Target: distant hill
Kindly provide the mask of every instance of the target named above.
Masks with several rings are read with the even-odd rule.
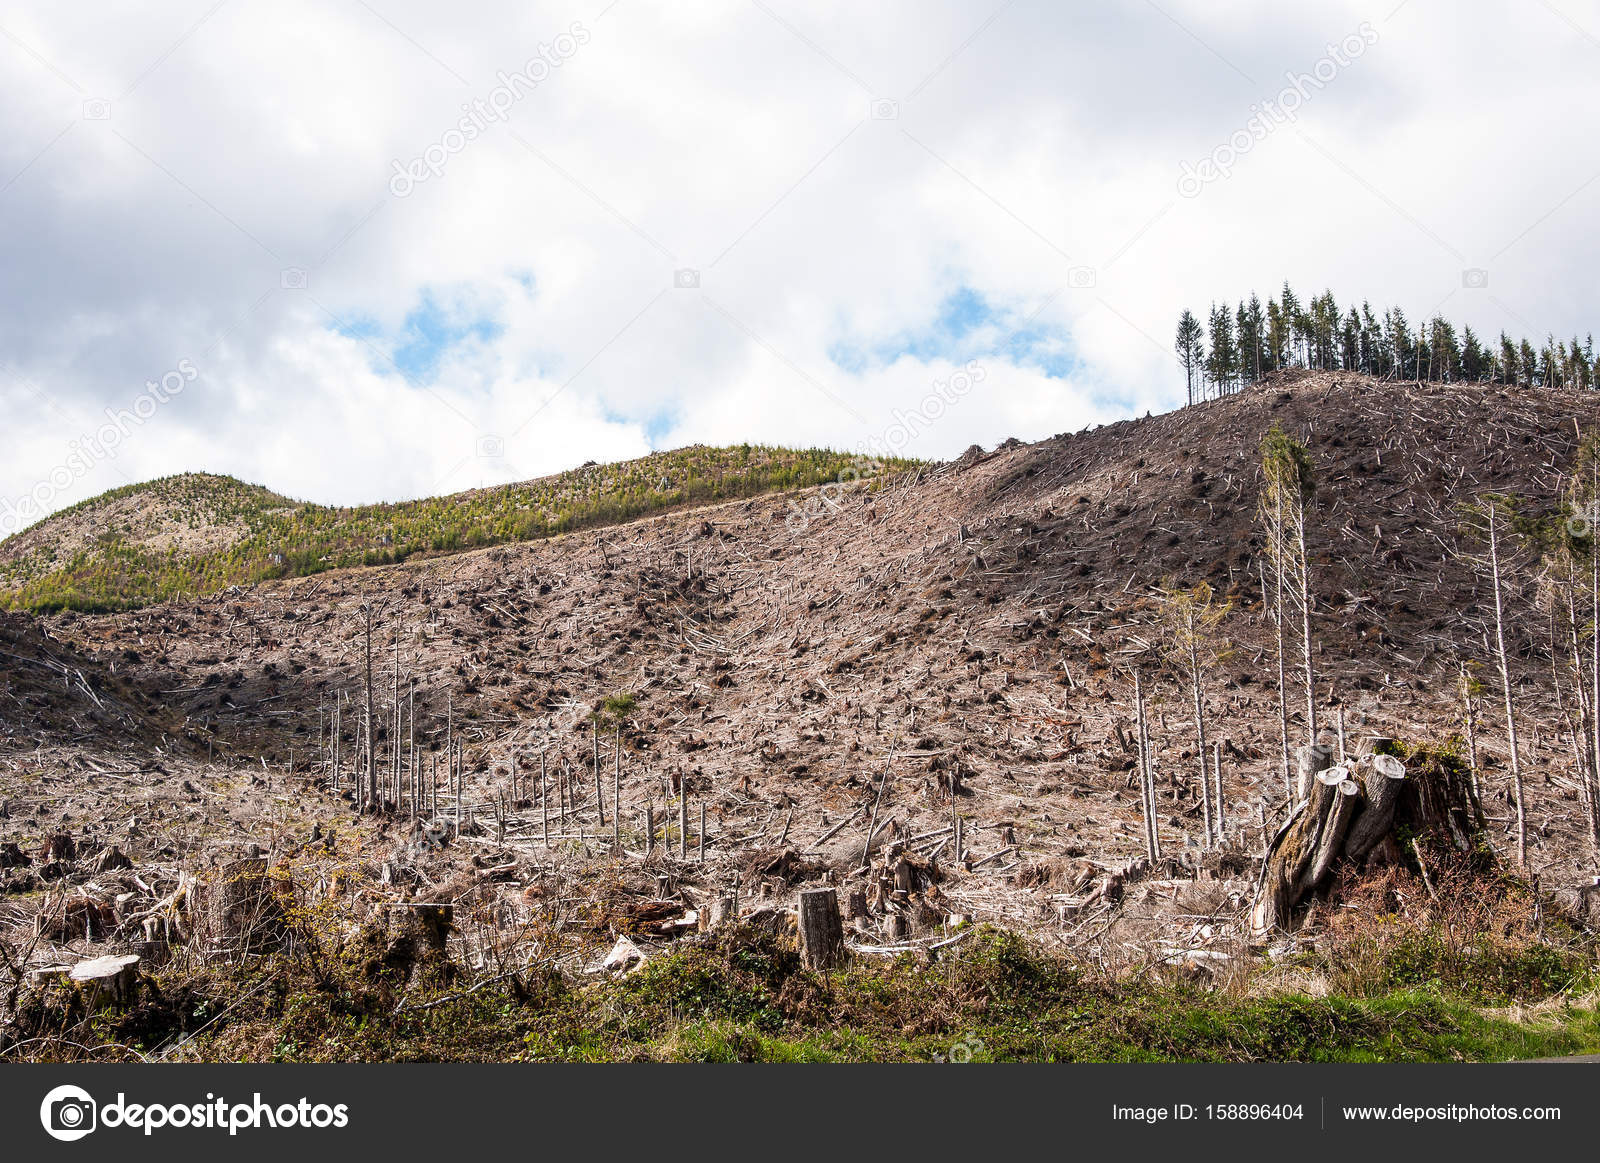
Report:
[[[0,608],[32,611],[125,609],[274,578],[300,576],[334,568],[395,563],[422,554],[447,553],[625,522],[657,511],[824,484],[851,470],[852,456],[827,449],[793,450],[748,444],[729,448],[694,446],[615,464],[594,464],[525,482],[394,504],[333,507],[298,501],[224,475],[189,473],[113,490],[62,511],[0,543]],[[903,471],[917,462],[884,461],[883,472]]]

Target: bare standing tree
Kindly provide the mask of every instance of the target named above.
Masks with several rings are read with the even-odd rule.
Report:
[[[1505,579],[1513,564],[1515,544],[1508,544],[1515,512],[1514,500],[1505,494],[1485,493],[1466,509],[1466,531],[1485,545],[1485,553],[1470,556],[1469,560],[1491,584],[1494,620],[1494,643],[1503,691],[1509,760],[1512,775],[1516,820],[1518,863],[1527,871],[1527,826],[1513,692],[1509,671],[1504,594]]]
[[[1269,593],[1264,562],[1259,563],[1263,607],[1273,623],[1276,637],[1277,690],[1281,748],[1280,769],[1286,797],[1291,804],[1295,798],[1292,777],[1287,704],[1286,649],[1283,615],[1284,580],[1280,557],[1275,565],[1276,581],[1276,593]]]
[[[1138,772],[1141,788],[1141,800],[1147,857],[1153,863],[1159,859],[1161,851],[1158,830],[1155,784],[1142,681],[1141,668],[1136,664],[1133,671],[1134,684],[1135,716],[1138,751]]]
[[[1301,623],[1302,664],[1305,688],[1307,744],[1315,746],[1318,736],[1311,624],[1312,606],[1307,535],[1309,508],[1316,488],[1312,463],[1305,445],[1291,437],[1275,422],[1261,443],[1263,482],[1259,515],[1267,531],[1268,549],[1298,604]],[[1284,621],[1280,596],[1279,622]],[[1280,595],[1285,587],[1280,580]]]
[[[1582,627],[1589,637],[1589,687],[1588,702],[1590,714],[1588,729],[1589,778],[1585,781],[1589,811],[1588,828],[1593,849],[1600,855],[1600,539],[1597,535],[1600,524],[1600,431],[1592,431],[1581,440],[1567,497],[1567,518],[1560,539],[1576,573],[1587,576],[1587,625]],[[1575,636],[1579,630],[1575,612],[1573,618]],[[1576,659],[1577,641],[1575,637],[1574,650]]]
[[[1478,664],[1462,662],[1460,666],[1460,685],[1462,697],[1463,725],[1465,730],[1468,749],[1469,770],[1472,792],[1475,797],[1480,796],[1477,742],[1477,699],[1483,694],[1484,686],[1470,670],[1469,666],[1475,668]]]
[[[374,699],[372,637],[377,610],[372,602],[363,602],[359,609],[364,636],[365,678],[365,710],[366,732],[364,755],[367,781],[365,806],[369,810],[376,811],[378,794],[374,728]]]
[[[1208,748],[1204,701],[1203,671],[1217,662],[1224,652],[1225,644],[1219,644],[1216,637],[1217,628],[1230,612],[1231,603],[1217,601],[1210,584],[1203,582],[1191,589],[1179,588],[1169,580],[1161,589],[1159,597],[1168,640],[1170,660],[1188,672],[1194,712],[1201,801],[1206,847],[1221,840],[1223,832],[1220,787],[1220,767],[1216,774],[1218,786],[1213,789],[1207,772]]]

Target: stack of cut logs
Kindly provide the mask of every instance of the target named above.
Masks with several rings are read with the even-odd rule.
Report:
[[[1342,861],[1361,867],[1421,857],[1401,851],[1396,827],[1412,837],[1435,836],[1462,852],[1469,851],[1482,825],[1481,809],[1471,788],[1451,769],[1433,764],[1421,780],[1408,777],[1406,765],[1388,752],[1393,740],[1370,738],[1362,755],[1335,766],[1332,748],[1324,745],[1302,747],[1297,755],[1297,802],[1269,846],[1251,915],[1251,935],[1258,939],[1289,925],[1302,901],[1322,887],[1337,864]]]

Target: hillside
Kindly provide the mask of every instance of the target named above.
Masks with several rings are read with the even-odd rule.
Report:
[[[610,465],[591,465],[531,481],[400,503],[338,508],[296,501],[229,477],[192,473],[113,490],[62,511],[0,543],[0,608],[30,611],[123,609],[272,578],[302,576],[333,568],[399,562],[415,556],[546,537],[573,530],[613,524],[674,507],[819,485],[848,472],[853,458],[839,452],[745,446],[723,449],[695,446]],[[881,471],[904,471],[912,462],[890,461]]]
[[[361,899],[451,900],[459,912],[450,955],[466,966],[538,954],[578,973],[626,933],[654,956],[670,943],[671,920],[736,888],[744,911],[775,925],[801,885],[857,885],[863,854],[900,840],[938,867],[911,917],[910,947],[922,950],[973,920],[1028,932],[1086,963],[1211,980],[1236,972],[1255,989],[1325,990],[1344,973],[1337,917],[1322,917],[1264,961],[1238,930],[1260,852],[1284,814],[1272,626],[1261,601],[1260,440],[1274,422],[1305,440],[1319,481],[1310,532],[1321,738],[1382,736],[1460,756],[1459,665],[1488,662],[1489,591],[1464,556],[1460,507],[1488,489],[1520,495],[1527,530],[1559,514],[1563,481],[1595,401],[1583,393],[1389,382],[1304,372],[1192,408],[915,468],[795,521],[788,496],[747,496],[557,537],[328,572],[114,613],[63,612],[32,620],[38,646],[82,669],[91,689],[116,681],[160,737],[161,771],[141,767],[153,749],[78,712],[67,722],[14,719],[0,744],[0,836],[32,850],[63,827],[168,869],[193,867],[225,846],[259,842],[322,908],[332,866],[361,885]],[[1537,546],[1519,535],[1504,580],[1533,869],[1575,909],[1595,871],[1570,735],[1570,683],[1552,663],[1550,605],[1540,601]],[[1165,583],[1211,583],[1232,605],[1219,630],[1232,648],[1207,674],[1207,711],[1221,752],[1228,844],[1202,851],[1189,688],[1165,661],[1156,598]],[[1076,915],[1091,877],[1137,865],[1144,847],[1132,738],[1132,667],[1145,671],[1163,861],[1119,904]],[[405,788],[422,779],[431,831],[409,816],[354,813],[369,609],[379,786],[390,787],[397,732]],[[1514,852],[1508,755],[1493,684],[1479,706],[1476,752],[1490,842],[1503,858]],[[1457,942],[1476,925],[1440,917],[1446,885],[1397,882],[1385,891],[1397,934]],[[1493,997],[1547,997],[1573,980],[1569,951],[1554,956],[1562,983]],[[591,712],[622,693],[627,713],[595,733]],[[1451,953],[1453,974],[1476,958],[1513,954],[1476,947]],[[1291,741],[1304,742],[1304,708],[1291,688]],[[852,940],[893,949],[901,938],[853,929]],[[451,782],[449,739],[460,745],[460,783]],[[961,819],[964,860],[952,857],[954,819]]]
[[[1234,605],[1222,631],[1236,648],[1212,677],[1218,720],[1236,767],[1240,813],[1276,810],[1271,634],[1260,599],[1257,509],[1259,438],[1274,421],[1306,436],[1320,479],[1312,538],[1318,608],[1314,624],[1325,728],[1342,709],[1350,731],[1445,739],[1460,730],[1456,682],[1461,661],[1487,662],[1487,587],[1462,557],[1460,505],[1485,489],[1522,494],[1528,517],[1555,511],[1585,396],[1382,382],[1347,376],[1303,375],[1221,401],[1029,445],[1017,444],[899,477],[888,489],[851,493],[841,510],[794,523],[784,497],[752,498],[564,537],[307,578],[110,616],[59,616],[48,623],[60,639],[174,701],[195,728],[235,753],[279,763],[316,745],[318,708],[360,694],[359,607],[376,602],[378,643],[402,634],[404,683],[416,682],[418,732],[431,748],[450,713],[467,722],[472,766],[485,790],[519,750],[580,766],[588,744],[581,709],[620,689],[638,696],[630,726],[643,770],[690,772],[713,797],[733,779],[824,811],[838,808],[899,738],[901,760],[934,775],[953,753],[987,792],[974,801],[993,819],[1028,811],[1040,836],[1080,830],[1099,847],[1136,846],[1124,796],[1082,826],[1080,794],[1123,766],[1128,664],[1160,662],[1153,595],[1162,582],[1209,582]],[[1546,615],[1535,600],[1535,561],[1525,556],[1507,591],[1520,706],[1544,722],[1530,737],[1530,760],[1560,770],[1572,764],[1551,690]],[[1172,675],[1153,694],[1174,767],[1186,753],[1185,694]],[[1581,856],[1579,819],[1554,806],[1536,848]]]

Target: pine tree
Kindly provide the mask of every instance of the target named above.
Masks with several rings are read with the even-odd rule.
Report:
[[[1285,331],[1285,349],[1291,353],[1289,363],[1293,363],[1293,346],[1304,336],[1304,318],[1300,303],[1286,280],[1281,291],[1281,306]]]
[[[1269,299],[1267,306],[1267,348],[1269,367],[1274,371],[1280,370],[1288,364],[1289,329],[1283,312],[1276,300]]]
[[[1196,401],[1197,380],[1204,374],[1204,332],[1200,324],[1191,311],[1185,309],[1180,316],[1176,332],[1175,349],[1186,376],[1187,402],[1192,406]]]
[[[1346,371],[1359,371],[1361,344],[1361,323],[1359,314],[1353,307],[1345,317],[1341,338],[1341,349],[1340,356],[1342,369]]]
[[[1502,331],[1500,335],[1500,367],[1496,382],[1503,384],[1515,384],[1519,382],[1519,358],[1517,345]]]
[[[1261,382],[1265,369],[1266,319],[1262,304],[1258,296],[1252,292],[1246,313],[1251,339],[1247,352],[1247,363],[1246,370],[1253,382]]]
[[[1382,334],[1380,326],[1372,311],[1371,305],[1364,301],[1362,307],[1361,372],[1370,375],[1379,375],[1379,361],[1382,344]]]
[[[1210,317],[1210,330],[1211,350],[1206,362],[1208,377],[1216,388],[1218,396],[1226,394],[1234,381],[1237,370],[1237,353],[1233,332],[1233,322],[1226,304],[1219,306],[1213,305]]]
[[[1462,377],[1466,382],[1477,383],[1485,382],[1489,375],[1491,357],[1489,352],[1481,346],[1478,337],[1468,325],[1463,330],[1463,340],[1461,354],[1461,369]]]
[[[1600,364],[1591,335],[1559,341],[1549,333],[1537,350],[1526,338],[1516,343],[1502,330],[1497,347],[1483,342],[1469,326],[1460,328],[1439,314],[1412,328],[1402,308],[1391,307],[1378,316],[1368,301],[1342,311],[1331,289],[1302,304],[1286,280],[1277,299],[1262,300],[1253,293],[1233,309],[1213,303],[1209,320],[1210,350],[1186,337],[1190,325],[1204,333],[1190,311],[1182,313],[1176,348],[1185,371],[1190,403],[1206,397],[1206,384],[1219,396],[1260,381],[1265,374],[1300,365],[1310,370],[1355,372],[1387,378],[1444,383],[1470,382],[1587,390],[1600,387]]]

